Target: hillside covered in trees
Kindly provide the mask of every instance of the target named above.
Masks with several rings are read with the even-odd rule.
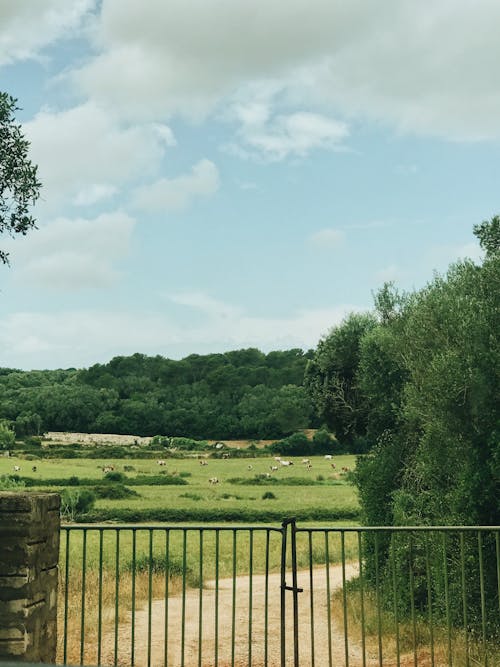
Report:
[[[304,370],[312,352],[305,353],[299,349],[263,353],[255,349],[245,349],[221,354],[191,355],[179,361],[137,354],[127,357],[116,357],[106,364],[98,364],[83,370],[22,371],[0,368],[0,419],[12,421],[18,437],[50,430],[111,433],[150,436],[159,434],[197,438],[279,438],[312,424],[312,404],[303,386]]]

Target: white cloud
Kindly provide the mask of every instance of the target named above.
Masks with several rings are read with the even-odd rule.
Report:
[[[97,0],[46,0],[42,2],[30,0],[3,0],[0,4],[0,66],[16,61],[36,57],[43,48],[60,38],[65,38],[80,26],[83,18],[95,7]]]
[[[314,149],[331,149],[339,146],[348,135],[347,124],[316,113],[302,112],[297,112],[286,115],[278,115],[273,118],[250,116],[240,113],[240,117],[243,122],[239,134],[244,146],[255,152],[257,156],[273,161],[278,161],[290,156],[304,156]]]
[[[148,354],[157,354],[177,358],[192,353],[220,352],[250,346],[265,350],[315,347],[321,336],[343,319],[348,312],[361,309],[348,305],[331,308],[302,310],[282,318],[268,318],[252,316],[229,304],[224,304],[200,293],[197,298],[186,298],[191,309],[198,300],[200,313],[208,315],[200,326],[180,326],[166,313],[164,304],[159,312],[125,312],[90,310],[63,311],[49,315],[35,312],[21,312],[12,314],[0,320],[0,366],[27,368],[81,367],[108,360],[119,354],[131,354],[138,351]]]
[[[338,229],[329,228],[327,229],[320,230],[312,234],[309,238],[311,244],[317,247],[328,249],[337,248],[344,242],[345,236],[344,232]]]
[[[118,192],[118,188],[110,185],[102,184],[92,184],[79,192],[73,200],[75,205],[80,206],[86,206],[91,205],[109,198],[113,196]]]
[[[92,203],[92,195],[109,196],[115,187],[146,173],[153,173],[164,153],[164,143],[153,125],[119,126],[112,117],[94,104],[90,102],[65,111],[41,110],[33,120],[24,125],[25,134],[32,144],[30,151],[33,161],[39,165],[39,177],[43,184],[42,197],[48,207],[55,206],[64,198],[85,204]]]
[[[189,173],[171,179],[163,178],[149,184],[136,189],[133,195],[133,204],[138,208],[150,212],[182,209],[189,205],[194,198],[202,196],[209,196],[215,193],[219,187],[219,175],[216,164],[204,158],[194,165]]]
[[[262,1],[235,2],[215,0],[169,1],[104,0],[96,40],[99,53],[72,75],[80,91],[126,118],[162,120],[173,113],[202,117],[236,97],[246,105],[246,122],[267,123],[265,103],[253,97],[256,83],[281,91],[269,97],[282,116],[303,108],[326,115],[371,119],[392,125],[402,131],[424,133],[454,139],[476,139],[500,137],[500,44],[496,33],[500,18],[500,4],[495,0],[440,0],[425,4],[407,0],[389,0],[383,3],[367,3],[362,0],[292,0],[286,3]]]
[[[430,248],[427,253],[427,264],[433,269],[441,271],[445,270],[450,263],[465,259],[470,259],[476,262],[482,261],[484,254],[478,243],[473,242],[462,244],[448,244],[436,245]]]
[[[15,264],[14,277],[18,280],[31,285],[59,290],[75,290],[85,288],[97,288],[108,287],[117,281],[121,275],[114,265],[127,256],[129,252],[131,237],[135,223],[134,219],[121,212],[107,213],[93,219],[79,218],[75,219],[59,218],[28,235],[21,245],[16,245],[11,241],[9,248]]]

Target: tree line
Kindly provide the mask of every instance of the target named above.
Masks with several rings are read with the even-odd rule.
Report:
[[[139,354],[115,357],[107,364],[96,364],[86,369],[28,371],[0,368],[0,418],[11,422],[18,437],[50,431],[67,431],[130,434],[141,436],[167,435],[203,439],[271,439],[284,437],[296,431],[316,425],[312,404],[303,384],[305,368],[313,353],[296,349],[264,353],[251,348],[218,354],[200,355],[194,354],[177,361],[158,356]]]

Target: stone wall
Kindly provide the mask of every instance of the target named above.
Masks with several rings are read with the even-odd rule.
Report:
[[[60,519],[59,515],[60,495],[46,493],[0,492],[0,660],[11,660],[33,662],[55,662],[57,637],[56,632],[57,597]]]

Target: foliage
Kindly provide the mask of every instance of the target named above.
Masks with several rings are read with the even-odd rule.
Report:
[[[173,443],[174,438],[187,438],[198,443],[192,449],[200,449],[202,439],[218,440],[248,438],[267,439],[284,437],[296,430],[315,426],[310,400],[303,386],[304,368],[312,353],[296,349],[265,354],[255,349],[245,349],[219,354],[191,355],[179,361],[137,354],[127,357],[116,357],[106,364],[97,364],[87,369],[24,372],[13,369],[0,369],[0,416],[14,421],[19,432],[29,430],[36,434],[46,431],[57,431],[131,434],[155,437],[151,446],[178,447],[188,448],[188,442]],[[85,447],[85,455],[100,456],[96,449]]]
[[[31,163],[28,157],[29,142],[23,136],[20,125],[15,122],[15,112],[19,110],[17,106],[17,100],[4,92],[0,92],[0,233],[7,233],[12,236],[16,234],[26,235],[29,230],[35,227],[35,220],[29,213],[30,206],[35,203],[38,198],[41,185],[37,178],[37,167]],[[8,264],[8,253],[0,249],[0,262]]]
[[[92,490],[96,497],[102,499],[104,498],[116,500],[127,499],[133,497],[137,497],[140,495],[134,490],[129,488],[120,482],[115,484],[109,484],[97,485],[92,488]]]
[[[95,503],[96,497],[94,493],[88,489],[72,489],[64,489],[61,494],[61,517],[67,521],[74,521],[91,511]]]
[[[0,478],[0,491],[4,491],[17,490],[21,489],[25,487],[24,481],[17,476],[1,475]]]
[[[305,386],[319,416],[342,443],[348,448],[357,436],[365,434],[368,411],[367,401],[357,382],[357,376],[361,355],[361,343],[365,335],[376,327],[376,318],[371,314],[362,314],[352,313],[338,326],[333,328],[328,335],[320,340],[313,358],[307,365],[305,375]]]
[[[11,428],[7,424],[0,422],[0,450],[9,450],[13,448],[15,441],[15,435]]]

